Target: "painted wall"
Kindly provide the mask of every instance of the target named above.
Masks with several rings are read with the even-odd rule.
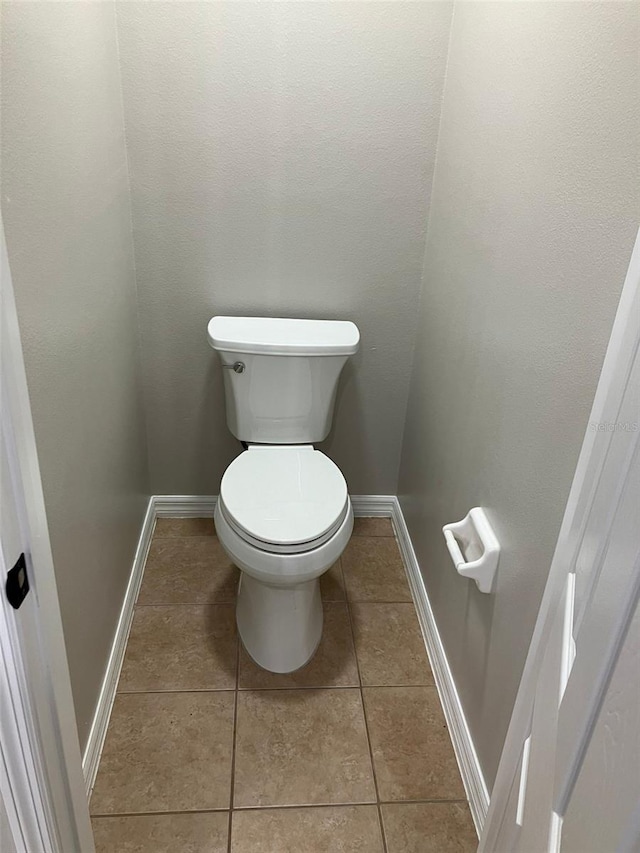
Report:
[[[147,456],[141,405],[131,218],[113,3],[2,3],[2,210],[18,310],[81,745],[86,742],[131,567],[148,493]]]
[[[395,493],[406,404],[451,10],[450,3],[212,3],[118,2],[118,23],[133,198],[133,216],[152,492],[217,494],[222,473],[239,448],[226,427],[220,365],[206,341],[206,322],[215,313],[348,318],[359,323],[363,349],[345,370],[334,430],[324,448],[343,469],[353,493]]]
[[[425,260],[424,285],[402,457],[399,492],[443,640],[488,785],[492,784],[535,619],[638,224],[638,5],[633,3],[455,3]],[[440,529],[445,522],[461,519],[475,505],[485,506],[503,547],[496,594],[489,596],[455,574]]]

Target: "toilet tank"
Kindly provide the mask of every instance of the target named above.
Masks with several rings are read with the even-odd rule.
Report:
[[[276,444],[315,443],[325,439],[331,427],[338,380],[346,360],[358,350],[360,332],[354,323],[345,321],[215,316],[208,323],[208,340],[213,349],[219,353],[223,366],[227,424],[230,430],[238,439],[248,442]]]

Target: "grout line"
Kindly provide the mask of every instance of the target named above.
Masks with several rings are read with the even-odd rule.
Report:
[[[435,690],[437,686],[432,682],[424,684],[367,684],[362,686],[362,690],[377,689],[375,690],[388,689],[408,689],[406,690],[416,689],[431,688]],[[333,689],[332,687],[327,689]]]
[[[229,692],[247,693],[307,691],[346,690],[359,690],[359,684],[346,685],[327,686],[321,685],[310,686],[260,687],[247,687],[199,688],[138,690],[134,690],[118,691],[118,695],[138,696],[149,695],[157,695],[203,693],[218,693]],[[397,686],[395,685],[385,685],[388,686]],[[424,685],[414,685],[417,686],[426,686]]]
[[[240,658],[240,649],[241,641],[238,633],[236,641],[236,673],[234,697],[234,710],[233,723],[232,746],[232,754],[230,784],[230,794],[229,811],[228,830],[227,853],[231,853],[232,835],[232,824],[234,797],[235,775],[236,751],[236,743],[238,708],[239,686]]]
[[[219,539],[214,528],[214,532],[209,533],[187,534],[177,534],[163,535],[159,533],[154,533],[154,538],[157,540],[181,540],[204,539]],[[162,520],[163,517],[157,517],[156,521]],[[213,519],[211,519],[212,524],[213,526]]]
[[[356,806],[415,805],[439,805],[458,804],[469,805],[466,799],[457,798],[455,799],[430,799],[408,800],[382,800],[378,803],[370,801],[351,801],[341,802],[279,804],[255,806],[241,806],[230,809],[224,807],[207,809],[178,810],[134,812],[92,813],[91,817],[96,819],[101,818],[111,818],[189,814],[222,814],[234,811],[242,811],[251,812],[296,809],[346,808]]]
[[[214,531],[213,533],[193,534],[183,534],[165,535],[155,532],[153,538],[155,542],[171,540],[171,541],[178,540],[205,539],[218,539],[217,535]]]
[[[368,604],[366,605],[382,604],[386,605],[393,604],[411,604],[413,607],[413,601],[405,599],[400,600],[396,599],[383,600],[377,599],[347,599],[347,603],[352,604]]]
[[[412,600],[403,600],[395,599],[397,600],[387,599],[349,599],[351,604],[378,606],[376,605],[409,605],[415,609],[415,606]]]
[[[347,609],[356,665],[358,676],[359,688],[359,692],[365,726],[365,732],[371,765],[376,799],[376,806],[383,848],[384,853],[387,853],[387,848],[386,839],[382,827],[382,816],[380,806],[380,797],[368,724],[364,701],[364,697],[362,689],[362,679],[357,650],[355,633],[350,601],[347,595]],[[341,559],[341,567],[343,575],[343,581],[346,595],[346,580]]]
[[[239,687],[240,692],[250,692],[288,690],[336,690],[357,689],[361,686],[357,683],[352,684],[332,685],[323,684],[307,685],[269,686],[253,686]],[[432,681],[421,683],[406,683],[362,684],[362,689],[397,688],[436,688],[436,684]],[[175,692],[197,692],[197,690],[192,691],[172,691]]]
[[[417,804],[453,804],[460,803],[468,805],[467,799],[463,798],[443,799],[432,798],[428,799],[388,800],[381,801],[381,805],[394,805]]]
[[[148,816],[152,817],[161,816],[192,814],[192,815],[205,814],[224,814],[228,812],[229,808],[219,807],[221,808],[204,809],[182,810],[152,811],[128,812],[98,813],[91,813],[91,819],[125,818],[128,817],[144,817]]]
[[[377,808],[377,812],[380,834],[382,841],[383,848],[385,851],[388,850],[388,845],[386,833],[385,831],[383,817],[380,803],[378,803]]]
[[[308,691],[346,690],[357,690],[361,689],[358,683],[346,685],[326,685],[320,684],[310,686],[306,685],[302,686],[295,685],[275,687],[271,686],[263,687],[242,687],[200,688],[194,687],[178,689],[126,690],[118,691],[117,695],[134,695],[132,696],[202,693],[216,693],[231,692],[246,693]],[[397,689],[430,688],[436,689],[434,683],[424,684],[372,684],[362,685],[362,689]]]
[[[377,540],[382,539],[390,539],[394,538],[394,534],[392,531],[391,533],[379,534],[365,534],[353,533],[351,539],[375,539]]]
[[[196,606],[210,607],[235,605],[236,599],[224,601],[202,601],[152,602],[136,603],[135,608],[150,607],[178,607],[187,606],[191,607]],[[322,599],[323,604],[362,604],[371,605],[410,604],[415,607],[411,599],[386,599],[382,600],[378,599]]]
[[[214,602],[202,601],[191,601],[187,602],[183,601],[177,602],[157,602],[159,603],[149,602],[141,603],[135,605],[136,610],[147,607],[218,607],[225,606],[223,607],[235,606],[236,603],[234,599],[233,601],[219,601]]]
[[[301,686],[295,685],[272,687],[274,686],[260,687],[239,687],[239,692],[246,693],[250,692],[281,691],[313,691],[336,690],[359,690],[359,683],[339,685],[305,685]]]
[[[155,689],[157,690],[134,691],[118,691],[118,695],[136,696],[153,695],[181,694],[202,693],[229,693],[236,692],[236,687],[227,687],[223,688],[207,688],[201,689],[195,688],[181,689],[163,690]]]
[[[160,604],[149,603],[135,604],[136,608],[155,607],[207,607],[211,608],[218,607],[231,607],[235,606],[236,601],[206,602],[182,602],[168,603],[158,603]]]
[[[237,693],[248,693],[298,691],[356,690],[360,690],[360,685],[355,683],[347,685],[326,685],[320,684],[310,686],[306,685],[302,686],[295,685],[275,687],[271,686],[261,687],[237,687]],[[210,688],[204,688],[190,687],[192,688],[174,689],[128,690],[118,691],[117,695],[132,695],[136,696],[149,695],[204,693],[236,692],[236,688],[232,687]],[[362,685],[362,689],[394,689],[431,688],[436,689],[433,683],[425,684],[372,684]]]

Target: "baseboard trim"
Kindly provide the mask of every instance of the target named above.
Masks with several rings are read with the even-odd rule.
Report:
[[[213,517],[217,500],[217,495],[205,496],[179,495],[160,495],[153,498],[157,517]],[[387,495],[350,495],[355,517],[392,517],[395,497]]]
[[[390,517],[393,515],[395,496],[387,495],[351,495],[350,497],[355,517]]]
[[[352,495],[351,499],[355,517],[391,517],[402,556],[432,669],[476,829],[480,836],[488,810],[489,795],[438,630],[413,546],[398,498],[390,495]],[[110,654],[83,760],[83,767],[87,797],[92,791],[111,713],[145,563],[157,517],[213,517],[217,496],[163,495],[151,497],[146,511],[127,589]]]
[[[407,573],[410,586],[437,688],[441,702],[478,837],[480,837],[489,808],[489,794],[452,674],[446,656],[411,539],[399,501],[394,496],[393,503],[392,521]]]
[[[106,735],[134,613],[134,609],[143,575],[144,567],[154,531],[156,516],[155,499],[151,496],[147,506],[127,588],[124,599],[100,692],[82,763],[87,797],[91,796]]]
[[[218,496],[172,495],[158,495],[153,497],[156,518],[167,517],[181,518],[200,517],[213,517]]]

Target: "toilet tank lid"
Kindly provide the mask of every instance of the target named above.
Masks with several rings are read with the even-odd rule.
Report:
[[[213,349],[237,353],[312,356],[352,355],[357,351],[359,343],[359,329],[351,321],[274,318],[215,316],[208,322],[208,340]]]

